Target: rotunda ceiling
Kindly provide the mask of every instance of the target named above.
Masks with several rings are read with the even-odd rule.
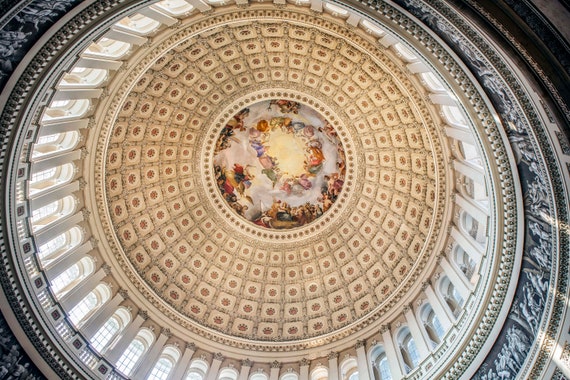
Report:
[[[152,378],[168,355],[176,379],[192,373],[194,357],[224,375],[226,368],[241,378],[251,370],[272,379],[296,372],[301,378],[326,376],[325,366],[352,378],[347,362],[367,377],[367,362],[389,370],[392,377],[445,378],[529,375],[542,370],[541,360],[553,353],[547,344],[559,332],[558,319],[547,321],[566,304],[547,289],[565,288],[566,273],[553,265],[559,252],[556,220],[565,221],[566,194],[542,180],[560,178],[551,151],[534,149],[547,140],[546,115],[538,116],[530,93],[518,89],[519,70],[509,71],[512,63],[469,21],[469,15],[440,2],[363,3],[351,1],[334,4],[317,0],[258,2],[182,1],[95,3],[73,11],[43,48],[38,45],[33,62],[16,70],[3,120],[8,135],[8,185],[5,190],[8,245],[1,245],[3,289],[31,343],[60,376]],[[145,358],[125,366],[130,346],[137,338],[146,348]],[[105,327],[111,318],[123,325],[112,335]],[[514,366],[509,371],[502,360],[512,353]]]
[[[100,214],[114,253],[127,277],[165,314],[190,331],[201,332],[204,327],[229,336],[257,341],[292,342],[327,335],[330,343],[386,314],[413,289],[418,290],[422,274],[447,235],[446,220],[451,211],[449,171],[445,171],[442,152],[447,149],[423,86],[403,69],[402,58],[378,47],[371,35],[301,9],[272,11],[270,17],[262,10],[232,13],[235,22],[175,34],[154,47],[131,70],[115,95],[97,149],[105,158],[96,170],[104,175],[98,189]],[[247,16],[248,22],[236,22]]]

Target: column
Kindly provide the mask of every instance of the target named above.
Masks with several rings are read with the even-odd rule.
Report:
[[[177,19],[166,14],[154,8],[150,7],[146,7],[139,10],[139,13],[145,16],[155,20],[167,26],[171,26],[177,23],[178,21]]]
[[[125,328],[120,338],[113,347],[108,349],[105,355],[106,359],[111,363],[115,364],[119,359],[138,333],[142,324],[148,318],[147,313],[143,311],[138,313],[134,320]]]
[[[442,105],[453,106],[457,106],[457,102],[452,97],[447,94],[443,93],[439,94],[441,93],[436,94],[432,93],[428,95],[430,100],[433,104]]]
[[[391,333],[389,325],[382,325],[381,329],[380,331],[382,335],[383,345],[389,366],[391,374],[393,379],[401,379],[403,376],[403,372],[401,368],[400,363],[399,356],[396,350],[396,346],[394,344]]]
[[[85,56],[80,58],[77,62],[76,66],[83,68],[91,68],[113,70],[117,70],[124,64],[120,61],[114,61],[109,59],[89,57]]]
[[[174,368],[169,377],[169,379],[175,380],[179,379],[183,379],[192,358],[192,357],[196,350],[196,347],[194,343],[187,343],[183,354],[181,359],[177,362]]]
[[[168,339],[171,335],[170,331],[167,329],[162,329],[162,330],[157,340],[152,344],[151,348],[142,358],[138,367],[135,371],[132,376],[133,379],[146,379],[159,358],[165,344]]]
[[[457,205],[458,205],[465,211],[469,214],[483,226],[483,228],[486,228],[488,217],[488,210],[483,209],[480,205],[473,202],[465,198],[459,194],[455,194],[455,200]]]
[[[77,160],[81,158],[81,150],[75,150],[73,151],[64,153],[41,160],[35,161],[32,163],[31,172],[35,173],[50,169]]]
[[[78,224],[84,221],[84,213],[80,211],[71,216],[61,219],[59,219],[52,224],[47,227],[42,228],[40,231],[35,234],[34,239],[35,242],[38,247],[41,246],[51,240],[55,237],[67,231]]]
[[[238,380],[247,380],[252,366],[252,361],[248,359],[245,359],[241,361],[241,366],[239,375]]]
[[[100,268],[99,270],[79,283],[79,284],[65,294],[61,298],[59,301],[60,305],[65,309],[69,311],[71,309],[75,306],[95,288],[107,274],[103,268]]]
[[[270,373],[269,380],[278,380],[279,376],[280,369],[281,367],[281,363],[275,360],[275,361],[272,362],[270,366]]]
[[[54,95],[53,101],[68,100],[91,99],[100,98],[104,90],[100,89],[92,89],[72,88],[74,89],[68,88],[63,89],[58,89]]]
[[[37,137],[42,137],[54,134],[62,133],[66,132],[75,131],[81,129],[87,128],[89,124],[89,119],[77,119],[79,120],[64,121],[60,121],[52,123],[46,124],[42,124]]]
[[[73,182],[69,183],[62,186],[60,185],[52,189],[46,193],[38,196],[32,196],[30,200],[30,207],[33,211],[54,202],[63,199],[65,196],[70,195],[80,190],[80,185],[78,180]]]
[[[485,185],[485,177],[484,173],[483,168],[479,167],[468,162],[455,160],[453,162],[453,166],[455,170],[473,180],[473,181],[482,185]]]
[[[430,69],[425,63],[418,61],[419,62],[414,62],[407,65],[407,69],[413,74],[428,72],[430,71]]]
[[[84,339],[90,340],[101,327],[105,324],[118,308],[120,304],[124,299],[121,293],[124,292],[119,291],[110,301],[106,303],[90,316],[88,320],[82,325],[81,329],[82,335],[86,338]]]
[[[323,11],[323,2],[320,0],[311,0],[311,5],[310,7],[311,11],[319,13],[322,13]]]
[[[113,40],[127,43],[138,46],[142,45],[146,43],[148,39],[144,37],[139,36],[123,31],[115,29],[111,29],[103,36]]]
[[[446,126],[445,128],[445,132],[447,136],[456,140],[464,142],[470,144],[474,145],[473,136],[471,132],[467,127],[463,128],[461,128],[457,126]]]
[[[202,13],[210,11],[212,8],[211,6],[199,0],[184,0]]]
[[[426,296],[428,301],[439,321],[444,330],[447,331],[452,327],[453,323],[446,309],[443,305],[440,300],[435,293],[430,282],[427,281],[422,284],[422,288]]]
[[[467,282],[467,280],[462,272],[459,272],[459,269],[454,266],[450,264],[446,257],[441,257],[440,265],[451,282],[454,286],[458,293],[459,293],[465,302],[469,296],[471,292],[471,284]]]
[[[339,380],[339,376],[338,357],[338,353],[334,352],[332,352],[328,354],[329,366],[329,375],[328,380]]]
[[[366,356],[366,345],[364,340],[358,341],[355,346],[357,357],[357,363],[359,378],[359,380],[371,380],[371,376],[369,370],[368,362]]]
[[[210,367],[208,368],[208,372],[206,375],[206,379],[204,380],[216,380],[221,364],[224,359],[223,355],[220,353],[216,353],[214,356],[213,360]]]
[[[423,359],[430,355],[431,350],[428,344],[415,316],[414,311],[411,305],[405,305],[404,308],[404,315],[406,319],[407,324],[411,334],[416,344],[417,349],[421,359]]]
[[[309,380],[309,370],[310,362],[308,359],[304,358],[300,361],[300,369],[299,380]]]
[[[87,255],[93,248],[92,244],[89,240],[87,242],[79,246],[74,247],[65,253],[60,257],[47,265],[44,272],[49,281],[53,280],[71,266]]]
[[[456,241],[459,246],[461,246],[473,261],[477,263],[481,261],[483,249],[479,244],[480,243],[475,242],[471,236],[467,236],[460,231],[456,227],[452,227],[450,234],[452,238]]]

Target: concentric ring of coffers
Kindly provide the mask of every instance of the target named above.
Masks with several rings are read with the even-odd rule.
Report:
[[[123,84],[132,91],[120,96],[108,145],[100,148],[105,154],[106,200],[120,247],[152,291],[177,311],[199,324],[233,335],[258,340],[299,340],[344,328],[387,307],[386,300],[402,298],[428,260],[423,254],[439,237],[441,219],[433,215],[446,207],[446,180],[438,154],[443,148],[428,106],[406,74],[378,48],[344,30],[351,38],[342,38],[325,29],[291,22],[254,23],[212,29],[205,35],[195,36],[155,54],[159,58],[132,71],[133,82]],[[259,102],[278,102],[284,99],[321,112],[337,133],[347,163],[338,205],[313,223],[290,229],[269,228],[244,221],[235,208],[254,207],[243,182],[235,180],[236,161],[219,173],[220,137],[244,109],[256,107]],[[248,139],[231,136],[233,145],[256,155],[247,130]],[[224,187],[243,200],[238,206],[220,193]],[[229,112],[225,99],[249,91],[234,104]],[[282,226],[295,221],[283,215],[272,223]],[[217,184],[221,176],[229,177],[233,169],[234,183]],[[245,179],[247,165],[237,165]]]

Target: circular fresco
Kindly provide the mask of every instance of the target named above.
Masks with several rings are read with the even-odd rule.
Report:
[[[319,113],[311,107],[292,100],[273,99],[256,103],[239,111],[227,121],[218,138],[214,153],[214,173],[217,185],[225,201],[237,214],[258,226],[270,229],[289,229],[303,226],[321,217],[336,201],[343,187],[346,171],[345,155],[342,144],[333,126]]]

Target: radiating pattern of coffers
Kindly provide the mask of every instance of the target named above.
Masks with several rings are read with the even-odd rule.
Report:
[[[384,56],[373,58],[342,39],[320,30],[287,23],[253,23],[249,25],[221,29],[185,42],[162,56],[141,76],[124,103],[112,131],[106,157],[105,180],[109,212],[120,242],[130,260],[152,289],[178,311],[204,325],[233,335],[262,340],[276,339],[291,340],[320,335],[347,325],[370,313],[389,298],[407,279],[412,267],[430,241],[431,231],[440,222],[435,209],[444,192],[436,192],[436,182],[442,187],[445,178],[436,169],[436,155],[440,143],[432,133],[433,123],[423,99],[396,64]],[[260,89],[283,88],[289,98],[314,106],[314,97],[320,98],[328,110],[334,110],[347,125],[352,144],[345,145],[345,151],[357,164],[347,174],[347,185],[357,192],[346,208],[335,210],[343,215],[330,230],[325,223],[316,228],[291,232],[285,239],[258,234],[256,238],[241,238],[240,232],[210,211],[216,206],[200,187],[201,148],[196,141],[207,142],[205,132],[228,100]],[[297,237],[314,236],[300,244],[295,242]],[[305,98],[297,94],[314,94]]]

